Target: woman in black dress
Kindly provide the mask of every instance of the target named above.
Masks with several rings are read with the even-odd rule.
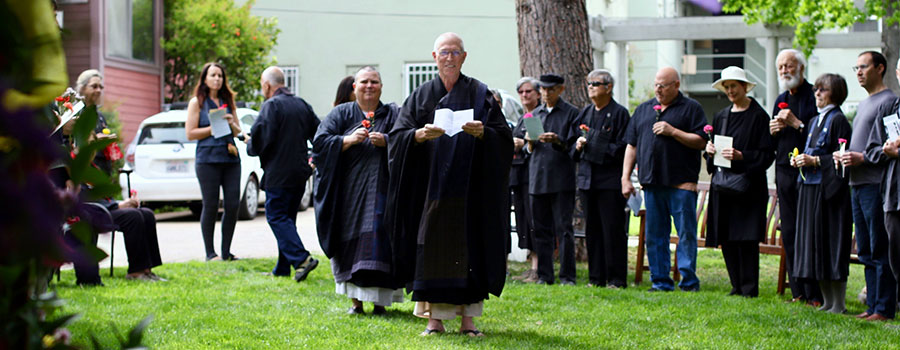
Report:
[[[713,87],[725,93],[732,104],[715,114],[713,122],[715,137],[727,136],[732,138],[732,148],[716,149],[712,141],[707,144],[707,169],[713,178],[709,199],[707,222],[707,247],[721,246],[732,288],[729,294],[750,297],[758,297],[759,263],[759,242],[764,241],[766,229],[766,212],[768,193],[766,170],[774,160],[774,144],[768,130],[769,116],[756,100],[746,95],[756,85],[748,80],[745,73],[740,67],[731,66],[723,70],[721,79],[714,83]],[[724,180],[726,176],[742,178],[747,187],[742,191],[736,191],[734,186],[727,186]],[[718,167],[714,165],[713,158],[717,152],[721,152],[723,157],[731,162],[730,167]]]
[[[824,74],[817,79],[814,85],[815,96],[819,114],[809,122],[805,150],[791,159],[791,165],[801,169],[797,224],[796,249],[794,259],[794,277],[818,281],[825,301],[820,310],[841,313],[846,311],[845,304],[846,284],[849,267],[852,222],[850,196],[848,181],[834,165],[832,153],[841,149],[840,140],[848,143],[851,136],[851,127],[839,107],[847,97],[847,86],[844,78],[836,74]]]

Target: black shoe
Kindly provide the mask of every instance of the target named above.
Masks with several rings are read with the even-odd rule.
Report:
[[[372,312],[372,315],[385,315],[387,312],[385,308],[386,307],[375,305]]]
[[[567,280],[561,282],[561,285],[573,286],[577,284],[573,281]]]
[[[294,278],[295,282],[300,282],[306,279],[309,273],[316,268],[318,264],[318,260],[310,256],[305,262],[298,267],[295,273]]]
[[[671,292],[672,290],[661,289],[654,287],[650,287],[652,288],[648,289],[648,292]]]
[[[685,292],[699,292],[700,288],[699,285],[694,285],[696,286],[686,287],[680,287],[681,290]]]
[[[536,284],[541,285],[551,285],[554,283],[546,281],[541,279],[540,279],[536,282],[535,282]]]
[[[358,306],[360,307],[352,307],[348,309],[346,313],[352,315],[363,315],[365,314],[364,310],[362,306]]]
[[[222,259],[225,261],[235,261],[240,260],[239,258],[233,255],[229,254]]]

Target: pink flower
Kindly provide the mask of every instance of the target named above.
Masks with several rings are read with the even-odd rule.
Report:
[[[533,117],[532,113],[527,113],[522,117],[525,118],[531,118]]]
[[[713,127],[711,125],[707,125],[703,127],[703,131],[706,133],[711,133],[713,131]]]
[[[659,113],[660,111],[661,113],[662,107],[661,105],[660,105],[655,105],[654,104],[653,109]]]
[[[847,140],[843,138],[839,138],[838,140],[839,144],[846,144],[847,142]]]

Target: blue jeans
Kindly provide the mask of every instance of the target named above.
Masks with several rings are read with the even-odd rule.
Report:
[[[296,226],[296,217],[305,188],[300,186],[299,188],[266,188],[265,212],[267,221],[275,236],[278,246],[278,259],[272,273],[277,276],[286,276],[290,274],[292,266],[297,269],[310,255],[300,239]]]
[[[853,217],[856,235],[856,240],[860,262],[865,266],[864,271],[867,288],[867,313],[872,314],[876,313],[889,318],[893,318],[895,314],[897,305],[897,284],[890,267],[888,256],[888,238],[884,223],[884,215],[882,205],[882,193],[878,184],[852,186],[851,198]]]
[[[664,290],[674,290],[674,282],[670,276],[669,271],[671,267],[669,242],[673,217],[679,240],[676,250],[678,269],[682,276],[679,288],[699,288],[699,280],[696,275],[697,243],[697,229],[696,212],[697,192],[667,187],[648,187],[644,188],[646,213],[646,247],[651,278],[653,288]]]

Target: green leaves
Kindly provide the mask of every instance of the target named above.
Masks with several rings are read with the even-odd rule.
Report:
[[[274,18],[262,18],[251,15],[252,0],[236,8],[232,0],[167,0],[165,5],[167,9],[165,35],[161,42],[161,47],[165,50],[166,62],[165,80],[171,95],[166,97],[167,102],[186,101],[192,96],[194,86],[198,83],[201,67],[210,60],[224,65],[229,86],[236,92],[238,101],[248,101],[261,100],[256,92],[259,88],[259,75],[267,66],[275,64],[275,60],[269,57],[269,53],[276,43],[278,32]]]

